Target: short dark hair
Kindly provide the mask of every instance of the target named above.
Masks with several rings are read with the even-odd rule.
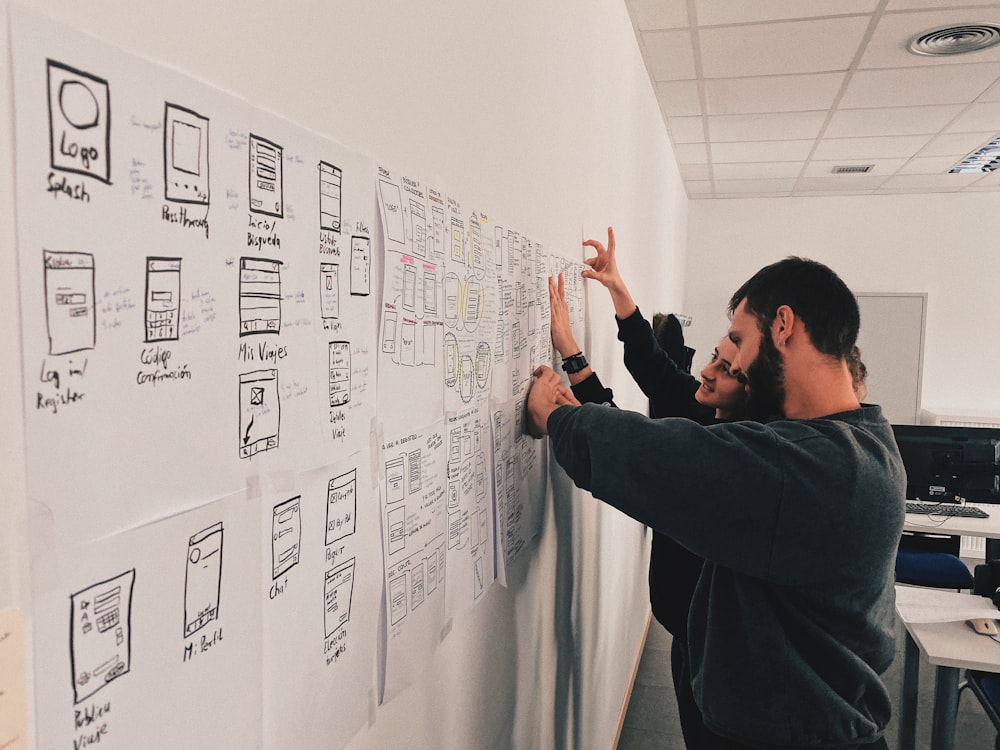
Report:
[[[761,269],[738,289],[731,298],[728,309],[731,316],[742,301],[746,300],[746,310],[757,318],[760,329],[766,333],[773,322],[778,308],[786,304],[803,323],[814,346],[822,353],[844,359],[849,359],[855,346],[860,324],[860,316],[857,301],[853,293],[833,270],[819,262],[799,257],[791,256]]]

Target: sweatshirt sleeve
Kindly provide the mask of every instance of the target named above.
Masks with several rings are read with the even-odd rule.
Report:
[[[764,578],[769,567],[782,489],[782,476],[773,438],[761,424],[737,423],[704,427],[688,419],[649,419],[633,412],[586,405],[579,407],[560,407],[550,415],[547,424],[554,456],[576,485],[635,519],[671,537],[700,557]]]
[[[873,426],[857,417],[775,421],[770,423],[738,422],[701,426],[688,419],[649,419],[633,412],[587,405],[559,407],[547,421],[553,456],[577,485],[601,500],[670,537],[700,557],[745,574],[784,584],[811,584],[839,574],[837,567],[847,563],[861,575],[869,574],[870,555],[889,537],[897,541],[903,514],[901,498],[906,477],[887,423]]]
[[[578,383],[570,386],[576,399],[582,403],[590,403],[607,404],[615,407],[613,400],[614,396],[612,389],[604,387],[596,373],[592,372],[590,376]]]
[[[698,403],[693,398],[701,383],[677,365],[660,346],[649,323],[637,308],[633,314],[624,319],[615,318],[619,328],[618,337],[624,344],[624,364],[642,391],[650,401],[653,416],[683,416],[699,422],[711,421],[715,411]]]

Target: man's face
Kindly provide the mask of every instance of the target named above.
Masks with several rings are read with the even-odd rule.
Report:
[[[761,331],[756,317],[746,311],[745,299],[734,313],[728,336],[737,349],[733,362],[734,371],[743,374],[748,382],[747,415],[749,419],[762,419],[783,413],[785,398],[784,375],[784,362],[780,351],[776,348],[770,330],[765,336]]]

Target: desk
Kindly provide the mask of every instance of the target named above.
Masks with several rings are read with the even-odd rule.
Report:
[[[955,516],[947,517],[918,514],[906,514],[904,520],[904,531],[944,534],[956,536],[986,537],[986,559],[1000,559],[1000,544],[994,540],[1000,540],[1000,505],[967,503],[968,505],[978,507],[989,514],[989,518],[975,518]]]
[[[996,617],[1000,614],[988,599],[967,594],[950,592],[927,588],[896,585],[896,611],[906,629],[901,708],[899,718],[899,750],[913,750],[915,746],[916,706],[920,652],[924,653],[936,670],[931,750],[952,750],[958,699],[959,672],[964,668],[1000,673],[1000,644],[988,637],[975,634],[963,621],[973,617]],[[948,622],[928,621],[943,617],[959,618]]]

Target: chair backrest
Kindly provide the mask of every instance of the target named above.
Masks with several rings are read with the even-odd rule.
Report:
[[[928,533],[903,531],[899,544],[899,549],[929,552],[938,552],[960,556],[961,537]]]

